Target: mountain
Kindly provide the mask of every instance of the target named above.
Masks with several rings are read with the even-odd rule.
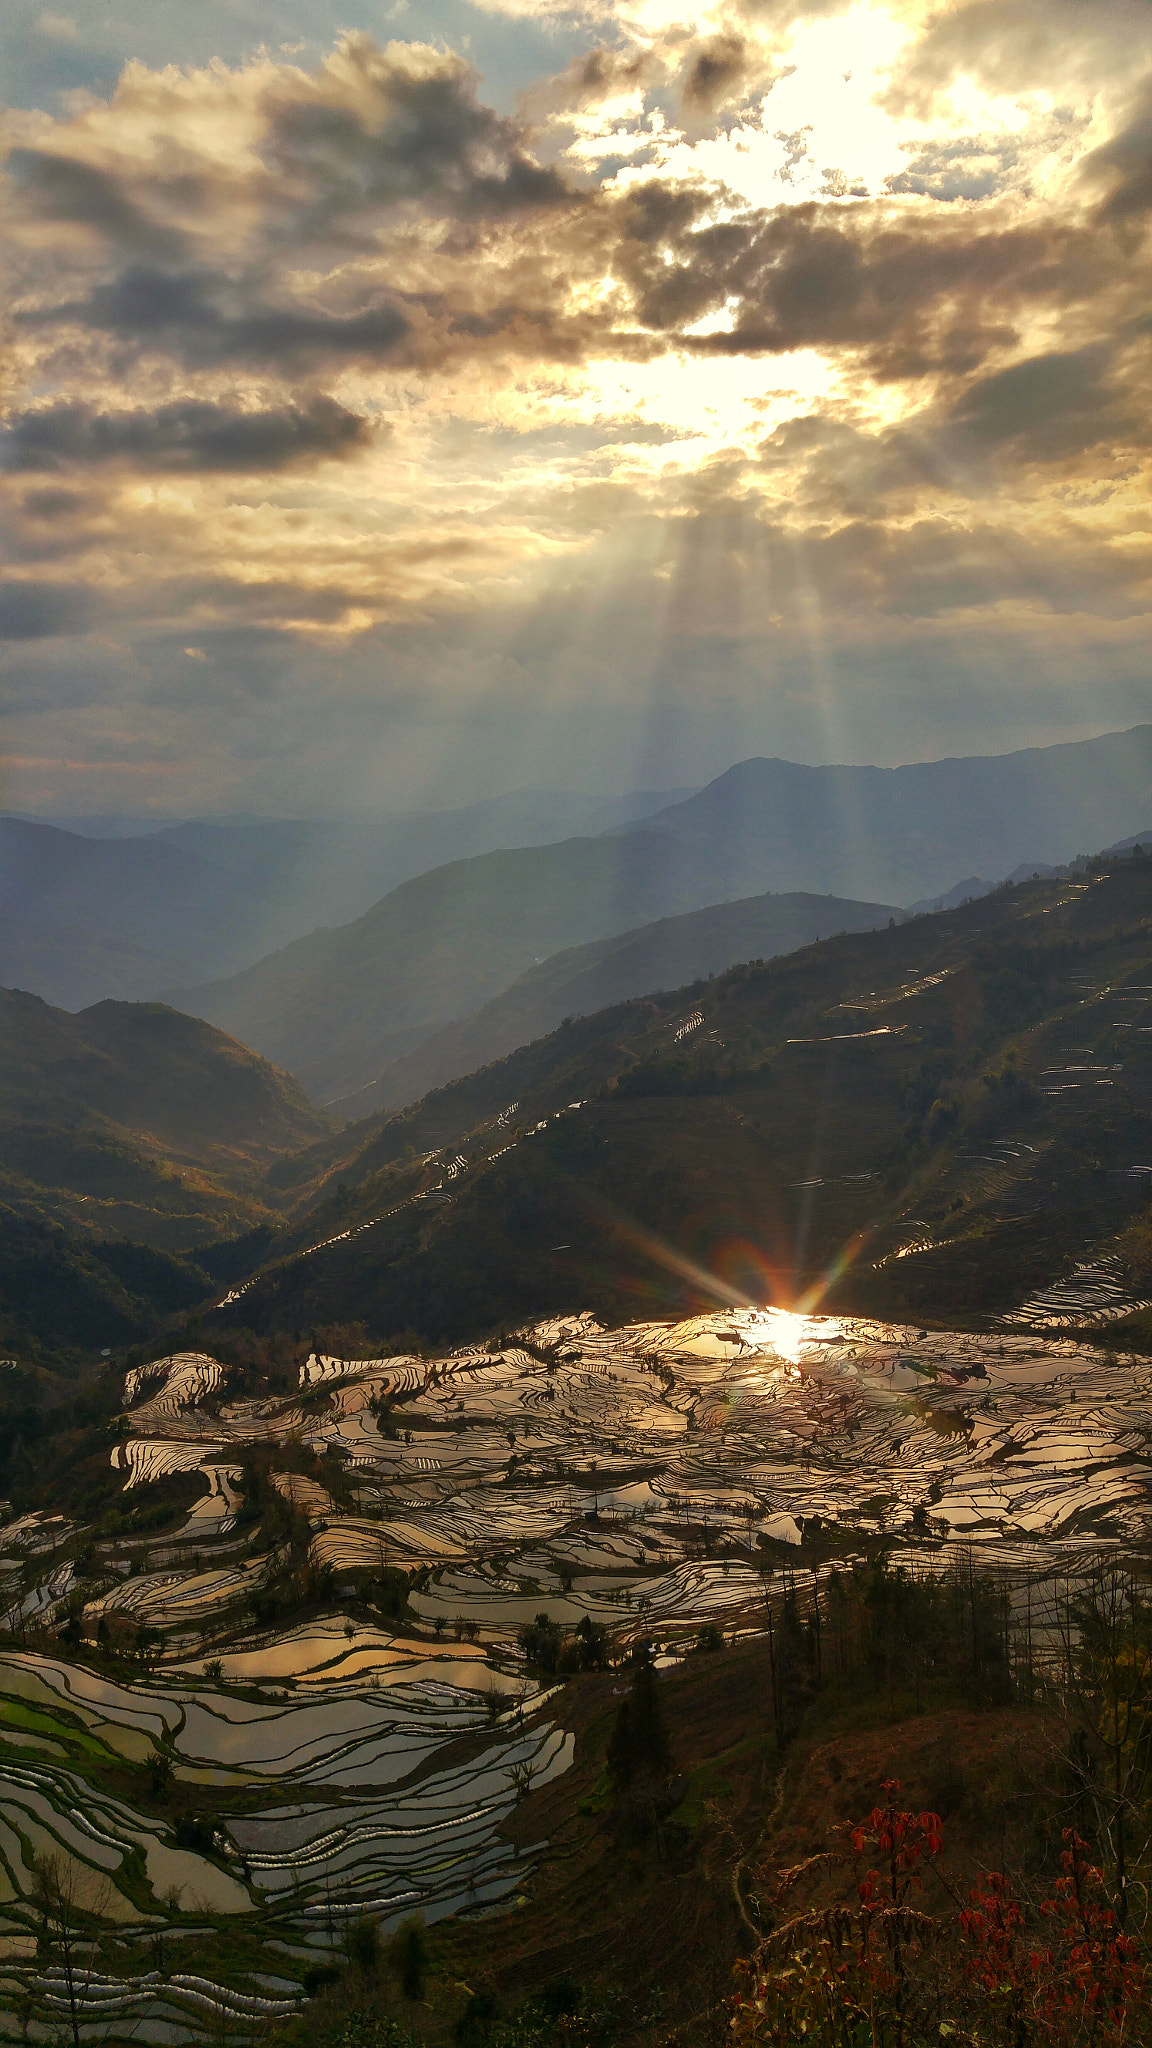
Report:
[[[909,915],[951,908],[989,893],[1006,881],[1014,884],[1032,879],[1065,878],[1084,871],[1091,864],[1088,856],[1079,856],[1073,861],[1056,865],[1026,861],[1022,862],[1009,874],[992,882],[976,876],[966,878],[941,895],[912,904],[908,908]],[[1152,825],[1140,832],[1132,834],[1104,849],[1104,856],[1130,853],[1137,849],[1152,850]]]
[[[526,791],[448,812],[332,823],[285,820],[195,821],[110,835],[92,818],[73,831],[52,822],[0,817],[0,983],[26,987],[65,1007],[78,1008],[104,997],[137,998],[231,972],[321,924],[352,919],[405,879],[435,865],[505,845],[536,844],[580,831],[601,832],[643,817],[684,792],[638,793],[612,800],[563,792]]]
[[[158,1250],[178,1251],[258,1226],[270,1216],[260,1180],[272,1162],[322,1136],[327,1126],[293,1079],[202,1021],[160,1005],[104,1002],[74,1016],[21,991],[0,990],[0,1201],[25,1218],[49,1220],[91,1238],[129,1238]]]
[[[1139,831],[1152,814],[1152,724],[1101,738],[998,756],[949,759],[890,768],[832,766],[811,768],[779,760],[751,760],[734,766],[686,801],[669,808],[638,829],[666,835],[681,863],[765,890],[815,889],[905,903],[945,891],[960,874],[1006,876],[1020,864],[1060,863]]]
[[[75,1008],[111,993],[132,997],[154,992],[168,981],[184,978],[197,961],[236,963],[249,956],[252,934],[248,905],[223,883],[219,871],[154,837],[125,840],[97,840],[12,818],[0,818],[0,984],[30,989],[63,1006]]]
[[[495,852],[421,874],[345,927],[319,931],[220,983],[179,991],[172,997],[296,1072],[318,1100],[340,1100],[376,1081],[389,1064],[415,1052],[434,1032],[469,1015],[549,956],[666,917],[764,892],[831,891],[858,901],[904,902],[949,888],[958,874],[1004,873],[1021,861],[1057,862],[1139,828],[1152,811],[1152,725],[1090,741],[1006,755],[925,763],[892,769],[808,766],[758,759],[734,766],[701,791],[640,823],[596,839],[574,838],[547,847]]]
[[[624,934],[558,953],[518,978],[510,987],[464,1020],[435,1032],[414,1052],[392,1062],[376,1081],[336,1107],[362,1116],[376,1109],[413,1102],[434,1088],[500,1058],[517,1046],[547,1035],[566,1017],[592,1013],[632,997],[715,975],[739,962],[773,957],[817,941],[823,933],[872,929],[901,914],[894,906],[860,903],[840,898],[799,893],[786,896],[761,896],[657,921]]]
[[[870,1314],[958,1322],[1004,1310],[1103,1251],[1141,1292],[1152,1292],[1152,1228],[1146,1220],[1152,1158],[1152,861],[1138,857],[1096,864],[1080,877],[1010,886],[952,911],[827,940],[789,955],[580,1019],[361,1133],[347,1132],[272,1171],[271,1180],[303,1202],[271,1265],[208,1322],[214,1330],[285,1330],[358,1323],[379,1345],[404,1332],[455,1341],[578,1304],[614,1319],[746,1299],[841,1305]]]
[[[229,979],[197,989],[172,991],[171,1000],[222,1027],[296,1073],[320,1102],[343,1098],[377,1077],[388,1062],[416,1048],[433,1030],[472,1011],[553,952],[634,927],[670,912],[698,906],[692,879],[679,876],[660,834],[631,836],[568,840],[554,846],[496,852],[433,870],[404,884],[352,924],[312,934]]]

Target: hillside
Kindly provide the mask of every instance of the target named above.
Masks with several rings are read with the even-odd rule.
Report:
[[[745,1298],[846,1300],[873,1313],[961,1317],[1005,1310],[1100,1246],[1118,1246],[1137,1278],[1151,1261],[1142,1227],[1152,1155],[1152,863],[1137,857],[1072,880],[1034,882],[895,927],[836,938],[776,960],[582,1019],[376,1126],[355,1156],[335,1157],[343,1140],[289,1163],[274,1178],[320,1195],[284,1244],[284,1258],[219,1317],[222,1326],[280,1327],[361,1321],[381,1343],[398,1330],[451,1339],[577,1301],[609,1317]]]
[[[432,1034],[415,1052],[392,1062],[376,1081],[338,1105],[341,1111],[363,1113],[416,1101],[429,1090],[497,1060],[516,1047],[552,1032],[566,1017],[589,1014],[641,994],[675,988],[752,959],[769,958],[813,942],[832,931],[870,930],[901,914],[894,907],[799,893],[786,896],[761,896],[661,920],[615,937],[561,952],[534,967],[471,1016]]]
[[[434,1030],[473,1011],[547,956],[727,894],[721,884],[701,883],[680,868],[660,835],[568,840],[552,847],[500,851],[433,870],[404,884],[357,921],[333,931],[316,932],[223,982],[173,993],[172,1001],[229,1031],[296,1073],[320,1102],[342,1098],[378,1076],[388,1062],[410,1051]]]
[[[269,1164],[319,1137],[327,1127],[293,1079],[207,1024],[159,1005],[105,1002],[74,1016],[20,991],[0,990],[0,1200],[24,1216],[65,1224],[87,1238],[128,1238],[172,1252],[250,1228],[269,1214],[260,1181]]]
[[[458,861],[410,880],[352,923],[312,934],[227,980],[174,993],[172,1000],[228,1030],[298,1075],[320,1101],[343,1099],[377,1080],[390,1063],[413,1053],[435,1032],[468,1016],[553,954],[633,930],[640,924],[767,892],[819,891],[876,903],[907,902],[949,890],[960,875],[1005,875],[1022,862],[1064,861],[1143,827],[1152,813],[1152,725],[1097,740],[1003,756],[927,763],[892,769],[822,767],[754,760],[733,767],[697,794],[624,831]]]
[[[64,1007],[77,1008],[107,995],[136,998],[152,994],[210,961],[220,973],[251,957],[254,941],[249,905],[241,895],[227,888],[219,869],[153,837],[124,840],[94,840],[53,827],[0,817],[0,985],[27,988]]]

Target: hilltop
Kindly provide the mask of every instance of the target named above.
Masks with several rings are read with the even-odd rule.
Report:
[[[52,1346],[126,1341],[158,1315],[194,1306],[211,1287],[205,1271],[174,1256],[266,1225],[272,1213],[261,1183],[270,1164],[322,1135],[328,1127],[293,1079],[213,1027],[158,1004],[103,1002],[75,1016],[21,991],[0,989],[0,1344],[23,1346],[36,1339]]]
[[[873,929],[899,914],[893,906],[799,892],[780,896],[768,894],[655,921],[615,937],[568,949],[539,963],[474,1013],[429,1035],[413,1052],[393,1060],[376,1079],[341,1102],[338,1108],[361,1112],[413,1103],[430,1090],[499,1059],[507,1053],[549,1033],[570,1016],[586,1016],[630,998],[683,985],[748,960],[774,957],[819,940],[823,932]]]

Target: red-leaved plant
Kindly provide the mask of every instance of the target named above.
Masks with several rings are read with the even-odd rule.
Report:
[[[1143,2012],[1144,1975],[1133,1940],[1120,1930],[1099,1869],[1089,1861],[1088,1846],[1074,1830],[1065,1830],[1061,1872],[1052,1896],[1041,1901],[1035,1930],[1002,1872],[983,1873],[972,1888],[966,1905],[943,1919],[924,1913],[914,1901],[925,1867],[940,1854],[944,1834],[939,1816],[898,1807],[899,1781],[884,1783],[884,1803],[845,1829],[856,1904],[833,1904],[796,1914],[768,1933],[752,1959],[737,1966],[739,1993],[732,2002],[731,2034],[741,2048],[785,2048],[907,2048],[945,2035],[1013,2048],[1116,2048],[1132,2035],[1136,2015]],[[775,1909],[800,1880],[845,1863],[844,1854],[815,1856],[781,1875],[770,1903]]]

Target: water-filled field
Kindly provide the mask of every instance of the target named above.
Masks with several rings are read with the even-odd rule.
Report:
[[[793,1559],[815,1573],[881,1542],[922,1569],[939,1570],[962,1543],[1016,1580],[1143,1532],[1152,1464],[1152,1364],[1016,1325],[978,1336],[745,1309],[606,1331],[585,1314],[544,1323],[502,1348],[467,1348],[437,1359],[309,1357],[296,1390],[278,1399],[230,1399],[226,1367],[206,1354],[177,1354],[128,1376],[125,1427],[108,1455],[133,1501],[168,1474],[199,1474],[204,1491],[174,1530],[94,1541],[65,1516],[25,1515],[0,1530],[10,1633],[0,1655],[0,2028],[46,2039],[68,2003],[59,1963],[35,1960],[36,1889],[47,1858],[88,1941],[80,2000],[85,2038],[173,2041],[236,2036],[300,2001],[304,1974],[365,1910],[388,1926],[417,1908],[428,1918],[511,1906],[542,1845],[522,1856],[504,1824],[524,1792],[569,1768],[573,1752],[548,1681],[528,1669],[517,1632],[543,1612],[567,1634],[595,1622],[622,1648],[641,1636],[676,1657],[706,1621],[733,1632],[760,1628]],[[244,1489],[254,1446],[291,1530],[271,1539]],[[46,1655],[43,1628],[72,1612],[74,1641]],[[310,1589],[297,1612],[275,1604],[288,1580]],[[372,1588],[401,1588],[391,1615]]]

